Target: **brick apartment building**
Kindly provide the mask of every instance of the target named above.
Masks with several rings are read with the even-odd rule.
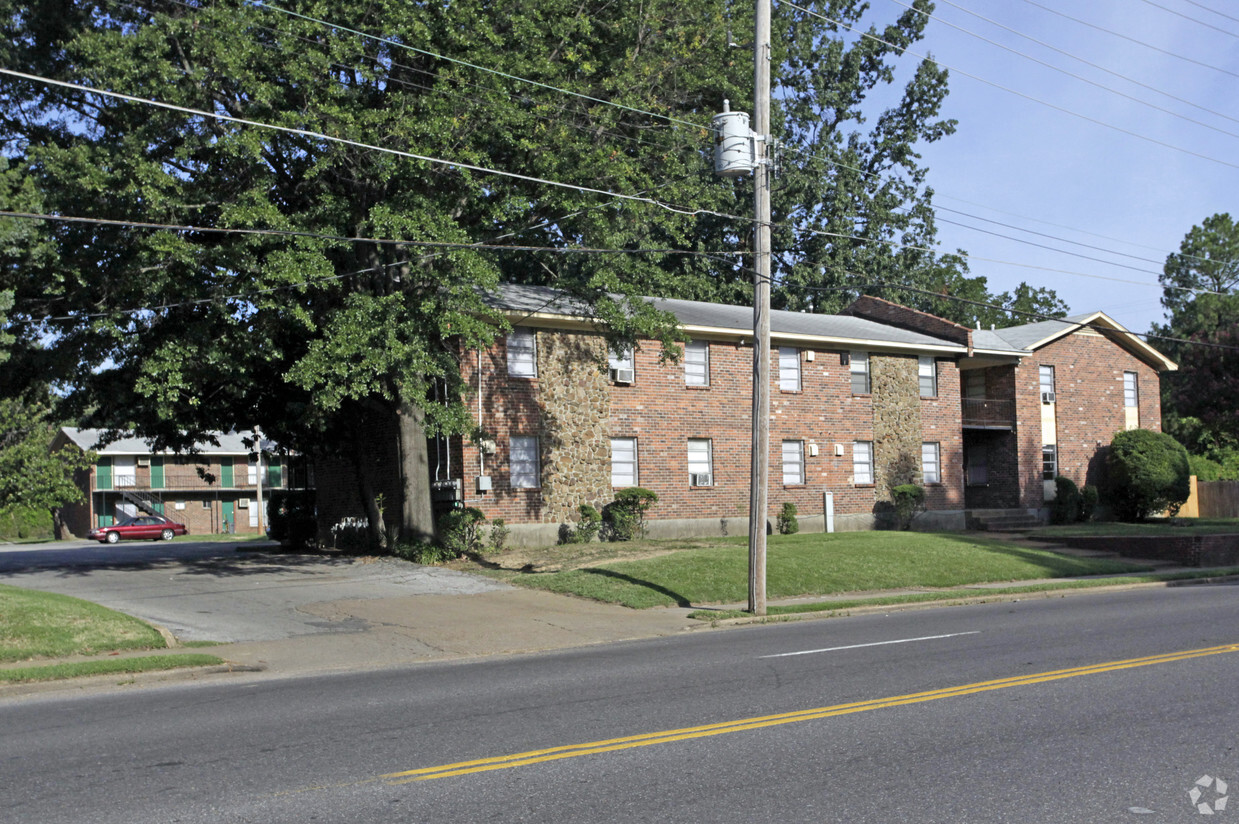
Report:
[[[95,464],[75,478],[86,497],[82,503],[65,507],[61,514],[66,527],[73,535],[84,536],[95,526],[109,526],[121,517],[143,513],[160,514],[186,525],[190,534],[255,533],[265,529],[266,519],[260,516],[260,498],[264,507],[272,489],[304,488],[311,485],[304,467],[283,457],[264,453],[260,467],[256,455],[238,434],[217,434],[219,444],[203,443],[196,445],[197,454],[185,455],[153,451],[146,442],[136,438],[122,438],[100,447],[102,430],[67,428],[62,428],[53,443],[53,451],[69,443],[97,455]]]
[[[1119,429],[1161,427],[1157,374],[1176,365],[1102,313],[999,330],[972,330],[884,300],[862,297],[841,315],[772,312],[770,519],[788,502],[795,503],[806,529],[823,529],[829,507],[835,529],[871,529],[895,485],[912,482],[925,486],[927,508],[917,528],[965,528],[970,511],[1008,510],[1041,516],[1058,473],[1089,484],[1100,480],[1102,449]],[[515,328],[486,351],[461,352],[461,363],[477,421],[489,437],[477,445],[461,437],[431,441],[429,474],[435,500],[475,507],[513,527],[513,540],[551,543],[562,525],[577,521],[579,504],[605,505],[622,487],[644,486],[660,496],[647,518],[650,535],[747,534],[751,430],[752,318],[751,308],[655,298],[652,304],[673,314],[690,340],[679,363],[660,361],[658,343],[644,342],[632,351],[610,353],[585,309],[551,288],[508,285],[493,298]],[[365,519],[348,466],[332,464],[317,471],[320,537],[329,542],[332,526]],[[393,455],[383,495],[390,518],[400,511],[401,488]]]

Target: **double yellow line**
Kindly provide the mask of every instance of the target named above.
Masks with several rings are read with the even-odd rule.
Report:
[[[1222,654],[1239,652],[1239,642],[1220,646],[1110,662],[994,680],[924,692],[705,725],[551,748],[392,773],[379,776],[385,783],[396,784],[450,777],[525,766],[564,759],[752,730],[780,725],[975,694],[997,690]]]

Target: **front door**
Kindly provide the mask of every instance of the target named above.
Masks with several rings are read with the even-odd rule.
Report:
[[[230,501],[222,502],[223,532],[228,533],[235,532],[235,525],[234,502]]]

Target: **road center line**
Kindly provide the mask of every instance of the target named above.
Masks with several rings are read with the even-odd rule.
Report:
[[[999,679],[923,692],[711,724],[557,747],[398,772],[377,776],[385,784],[400,784],[511,768],[582,756],[687,740],[919,703],[945,698],[959,697],[1012,687],[1023,686],[1222,654],[1239,653],[1239,642],[1215,647],[1182,651]]]
[[[862,648],[942,639],[977,634],[981,631],[969,631],[957,633],[892,640],[819,649],[798,651],[759,656],[759,659],[790,657]]]

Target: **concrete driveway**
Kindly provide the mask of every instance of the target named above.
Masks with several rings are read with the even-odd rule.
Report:
[[[272,545],[195,542],[179,538],[171,542],[133,542],[107,546],[89,540],[0,547],[0,583],[78,597],[130,614],[166,628],[183,641],[208,640],[224,642],[269,641],[319,634],[365,630],[366,621],[323,609],[327,602],[385,599],[416,595],[462,595],[506,590],[510,587],[480,577],[388,559],[366,559],[277,553]]]

